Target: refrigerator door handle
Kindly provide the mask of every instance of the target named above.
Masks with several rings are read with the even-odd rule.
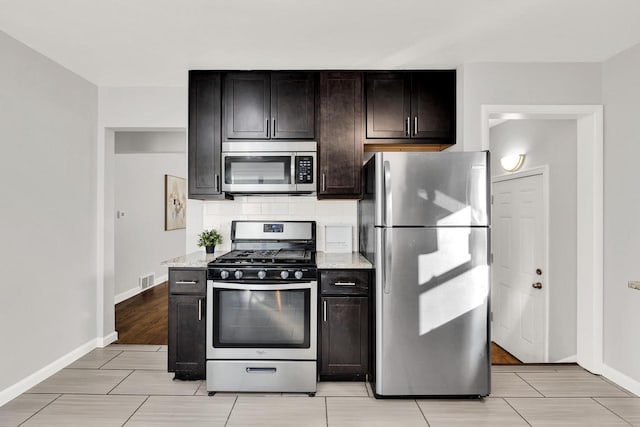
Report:
[[[383,238],[384,258],[384,269],[382,273],[384,282],[383,289],[384,294],[391,294],[391,279],[388,274],[392,271],[392,234],[391,230],[385,229],[382,234]]]
[[[392,217],[392,211],[393,207],[392,202],[392,195],[390,161],[384,161],[384,179],[384,190],[385,194],[384,201],[384,213],[385,217],[384,221],[384,225],[389,226],[393,226]]]

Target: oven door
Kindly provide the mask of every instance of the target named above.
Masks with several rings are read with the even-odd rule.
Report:
[[[217,282],[209,280],[207,287],[207,359],[243,359],[247,360],[264,359],[299,360],[317,360],[317,282],[267,284],[263,282],[257,284]]]

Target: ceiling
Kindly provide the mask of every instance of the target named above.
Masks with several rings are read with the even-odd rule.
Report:
[[[186,86],[187,69],[397,69],[453,67],[466,62],[600,62],[640,42],[640,0],[267,0],[0,0],[0,30],[100,86]]]

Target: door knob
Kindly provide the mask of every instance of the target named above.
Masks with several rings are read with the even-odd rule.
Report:
[[[532,284],[532,287],[536,289],[540,289],[542,288],[542,284],[541,282],[537,282]]]
[[[538,275],[542,275],[542,270],[538,268],[537,270],[536,268],[536,274]]]

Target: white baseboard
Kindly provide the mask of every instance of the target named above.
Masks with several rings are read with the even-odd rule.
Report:
[[[556,361],[552,361],[551,363],[577,363],[577,355],[573,355]]]
[[[97,347],[102,348],[103,348],[114,342],[118,340],[118,335],[117,331],[115,331],[103,337],[98,337],[96,341]]]
[[[168,281],[168,274],[167,274],[160,276],[156,278],[153,286],[156,286],[167,281]]]
[[[76,360],[96,348],[97,340],[92,339],[54,361],[18,382],[5,389],[0,391],[0,406],[1,406],[23,393]]]
[[[142,292],[142,288],[136,287],[123,292],[117,295],[115,295],[114,300],[114,304],[117,304],[138,294]]]
[[[640,382],[628,376],[605,364],[602,364],[602,375],[616,384],[622,387],[640,397]]]
[[[155,278],[153,286],[144,289],[137,287],[130,289],[119,294],[114,297],[114,304],[117,304],[138,294],[149,289],[167,281],[169,276],[165,274],[165,275]]]

